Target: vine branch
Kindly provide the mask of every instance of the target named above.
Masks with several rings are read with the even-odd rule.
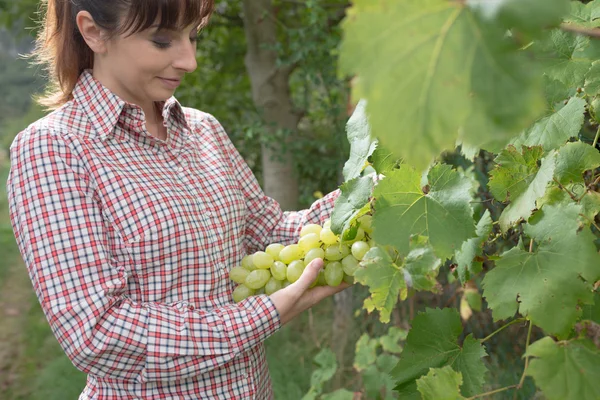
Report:
[[[471,400],[482,397],[487,396],[505,391],[510,389],[517,388],[517,385],[511,385],[501,388],[497,389],[487,392],[483,393],[467,398],[467,400]]]
[[[593,141],[592,147],[595,148],[597,143],[598,143],[598,141],[600,134],[600,127],[599,127],[596,133],[595,137]]]
[[[561,190],[563,190],[568,193],[569,197],[570,196],[573,201],[577,202],[579,201],[577,197],[570,191],[566,188],[555,178],[553,178],[554,182],[557,183],[557,184]]]
[[[526,354],[525,363],[524,369],[519,383],[517,386],[517,389],[521,389],[523,385],[525,379],[527,368],[528,368],[529,356],[527,353],[530,341],[532,329],[532,325],[531,321],[529,321],[529,325],[526,343],[525,354]]]
[[[492,333],[486,337],[482,339],[480,339],[480,343],[484,343],[488,340],[490,339],[498,333],[508,327],[514,324],[521,322],[526,321],[526,318],[518,318],[502,326]]]
[[[579,26],[571,24],[564,23],[559,26],[563,31],[570,32],[577,34],[594,38],[600,39],[600,29],[590,28],[586,28]]]

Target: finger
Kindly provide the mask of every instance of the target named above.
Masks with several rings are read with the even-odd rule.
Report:
[[[325,286],[320,286],[312,288],[307,291],[303,297],[305,297],[309,307],[313,306],[313,305],[318,303],[325,298],[331,296],[344,290],[353,285],[343,282],[341,284],[335,287]]]
[[[294,289],[304,293],[312,284],[317,278],[320,270],[323,266],[323,260],[320,258],[316,258],[309,263],[305,268],[302,274],[299,279],[290,286],[294,286]]]

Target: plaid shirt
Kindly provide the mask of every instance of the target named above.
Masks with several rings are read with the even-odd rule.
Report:
[[[303,224],[323,222],[330,214],[338,191],[331,193],[301,212],[283,212],[277,202],[264,194],[250,170],[216,119],[209,114],[181,106],[173,96],[161,105],[168,134],[166,142],[150,135],[145,129],[142,108],[122,101],[96,80],[88,69],[81,75],[71,101],[18,134],[11,146],[11,169],[7,184],[11,219],[15,236],[34,288],[53,333],[75,366],[89,375],[81,399],[260,399],[273,398],[263,342],[280,327],[279,315],[268,295],[253,296],[237,304],[232,302],[233,285],[227,273],[248,252],[256,251],[273,242],[288,244],[295,241]]]

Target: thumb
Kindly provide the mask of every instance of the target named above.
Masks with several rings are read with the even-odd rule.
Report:
[[[305,268],[302,274],[298,280],[293,284],[295,285],[303,292],[307,290],[317,278],[320,271],[324,264],[323,260],[320,258],[316,258],[309,263]]]

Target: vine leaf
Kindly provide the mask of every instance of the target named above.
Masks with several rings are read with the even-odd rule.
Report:
[[[411,242],[411,249],[404,261],[403,267],[404,273],[404,279],[407,287],[411,287],[419,291],[423,290],[428,291],[435,291],[437,283],[436,279],[441,263],[441,259],[437,258],[429,245]]]
[[[344,181],[348,181],[353,179],[359,177],[370,155],[374,152],[377,145],[377,141],[371,138],[371,131],[366,112],[366,100],[360,100],[348,122],[346,128],[348,141],[350,142],[350,153],[349,158],[346,162],[343,169]]]
[[[565,106],[556,112],[548,116],[541,119],[528,129],[520,136],[511,142],[517,149],[523,145],[528,146],[534,146],[541,145],[546,151],[551,150],[563,145],[572,137],[576,137],[583,125],[586,101],[577,97],[572,97]]]
[[[379,0],[356,0],[348,10],[346,19],[343,23],[344,39],[341,46],[340,69],[342,73],[358,77],[353,86],[353,97],[366,99],[369,118],[373,131],[380,141],[411,165],[422,171],[443,151],[454,148],[460,132],[464,134],[462,138],[471,145],[480,147],[492,138],[506,141],[515,133],[529,125],[543,108],[543,97],[540,88],[540,75],[516,43],[505,38],[505,28],[490,20],[484,19],[464,2],[441,0],[426,0],[406,2]]]
[[[583,87],[584,82],[586,75],[590,69],[593,62],[597,60],[599,55],[600,45],[594,41],[590,41],[590,38],[556,29],[551,31],[548,37],[544,40],[539,42],[534,46],[538,51],[538,57],[544,65],[544,73],[550,77],[559,80],[569,87]]]
[[[562,21],[562,17],[569,12],[569,0],[497,0],[493,1],[485,0],[469,0],[468,3],[473,9],[480,11],[484,18],[497,18],[508,28],[518,28],[527,32],[539,32],[540,28],[545,28],[556,26]]]
[[[461,249],[456,252],[455,258],[457,265],[457,270],[460,281],[463,285],[475,275],[482,271],[482,261],[475,261],[475,257],[482,255],[482,247],[492,230],[492,220],[489,211],[487,209],[476,226],[476,231],[477,237],[469,239],[463,243]]]
[[[453,370],[451,367],[447,366],[442,368],[430,368],[429,373],[417,380],[417,387],[422,396],[422,400],[437,400],[441,399],[450,400],[457,400],[466,399],[460,393],[460,387],[462,384],[462,374]]]
[[[449,165],[439,164],[431,169],[423,185],[421,183],[421,175],[412,168],[407,166],[393,171],[375,187],[374,194],[375,200],[373,222],[375,240],[378,244],[395,246],[401,254],[406,255],[410,251],[409,244],[411,235],[427,236],[436,255],[443,260],[452,256],[454,252],[466,240],[475,236],[475,224],[472,217],[471,198],[471,181],[454,170]]]
[[[380,320],[385,323],[389,322],[391,313],[398,301],[401,291],[406,289],[406,285],[403,272],[401,268],[395,264],[388,252],[378,247],[373,247],[367,253],[361,263],[361,267],[357,269],[354,276],[357,282],[369,287],[371,296],[364,301],[364,306],[369,313],[376,309],[380,311]]]
[[[483,386],[485,374],[487,370],[482,359],[486,354],[484,347],[470,335],[465,338],[462,349],[458,343],[458,338],[462,332],[462,324],[457,309],[428,309],[424,312],[419,313],[412,322],[412,328],[409,332],[406,343],[398,364],[391,373],[397,381],[397,388],[403,396],[409,397],[417,391],[415,381],[428,372],[430,368],[437,368],[449,366],[455,371],[461,373],[464,381],[461,392],[465,396],[472,396],[480,392]]]
[[[584,4],[579,1],[572,1],[570,13],[566,16],[565,21],[567,22],[571,22],[583,27],[591,28],[600,26],[600,10],[600,0],[595,0],[586,4]]]
[[[589,304],[593,302],[592,283],[600,279],[600,256],[594,245],[594,234],[586,227],[581,229],[578,220],[582,207],[574,204],[545,206],[524,226],[524,233],[540,245],[534,252],[527,252],[520,245],[504,253],[496,263],[496,267],[487,273],[483,281],[484,294],[495,320],[511,318],[518,309],[521,315],[529,317],[533,323],[548,333],[563,336],[568,334],[581,314],[580,303]]]
[[[591,341],[584,339],[576,340],[565,343],[558,343],[548,336],[530,345],[525,355],[534,357],[525,373],[534,378],[536,385],[540,387],[545,397],[549,400],[595,400],[600,398],[600,352]]]
[[[588,170],[592,170],[600,166],[600,153],[593,147],[582,142],[568,143],[559,150],[556,161],[555,177],[561,184],[565,185],[571,183],[584,183],[583,173]]]
[[[591,67],[586,75],[584,88],[587,95],[592,96],[597,96],[600,92],[600,61],[593,62]]]
[[[337,234],[341,234],[349,228],[352,221],[363,209],[369,202],[373,189],[374,183],[371,175],[359,177],[346,182],[340,186],[341,193],[336,200],[334,209],[331,218],[331,230]]]
[[[538,146],[529,148],[523,147],[523,153],[519,152],[514,146],[509,146],[499,154],[495,161],[498,165],[490,174],[489,189],[497,200],[502,201],[510,200],[510,204],[504,209],[499,219],[501,229],[505,233],[509,227],[521,219],[526,219],[530,217],[533,210],[536,206],[536,201],[545,194],[547,185],[552,179],[554,174],[556,153],[552,152],[543,158],[543,149]]]

